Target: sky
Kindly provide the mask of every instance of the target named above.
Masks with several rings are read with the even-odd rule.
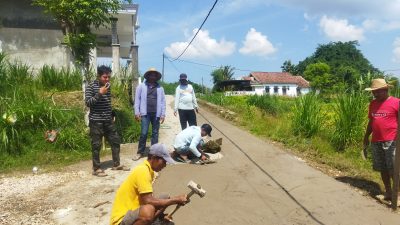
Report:
[[[215,0],[138,0],[133,2],[139,4],[138,15],[140,27],[137,31],[137,43],[139,47],[139,71],[142,75],[149,67],[154,67],[161,72],[163,67],[163,53],[167,56],[164,60],[164,82],[177,82],[180,73],[186,73],[191,81],[211,87],[212,83],[211,72],[221,66],[230,66],[235,68],[234,73],[235,78],[248,75],[250,71],[279,72],[285,60],[290,60],[295,64],[313,54],[319,45],[331,42],[357,40],[359,44],[358,48],[374,67],[400,78],[400,0],[269,0],[219,0],[205,23],[188,49],[179,59],[175,60],[186,47],[208,14]]]

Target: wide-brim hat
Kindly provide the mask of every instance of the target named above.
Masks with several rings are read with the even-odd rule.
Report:
[[[153,73],[157,75],[156,81],[157,79],[157,81],[160,80],[162,75],[161,74],[161,73],[154,68],[150,68],[149,70],[145,72],[144,77],[147,81],[149,75]]]
[[[373,79],[371,85],[371,87],[367,88],[364,89],[367,91],[372,91],[380,89],[388,89],[389,87],[393,87],[393,85],[387,84],[385,80],[386,79]]]

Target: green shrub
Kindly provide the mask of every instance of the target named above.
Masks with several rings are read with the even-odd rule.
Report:
[[[292,129],[295,135],[303,135],[306,137],[310,137],[316,134],[320,129],[321,124],[323,117],[321,113],[321,103],[316,95],[312,94],[308,94],[303,96],[296,99],[293,111],[292,124]]]
[[[361,143],[366,125],[367,120],[368,104],[368,97],[364,94],[355,92],[339,94],[334,102],[333,109],[335,113],[334,120],[334,130],[332,138],[332,142],[335,147],[339,150],[343,150],[353,144]]]

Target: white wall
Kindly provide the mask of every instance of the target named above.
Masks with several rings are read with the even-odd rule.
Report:
[[[287,87],[286,88],[286,95],[284,96],[290,96],[294,97],[297,96],[297,87],[299,87],[295,84],[268,84],[270,85],[261,85],[253,86],[253,92],[254,90],[257,94],[261,94],[261,93],[265,94],[276,95],[283,95],[283,86]],[[267,86],[271,89],[269,89],[269,93],[266,93],[266,89],[265,91],[266,86]],[[275,88],[277,88],[278,92],[276,94],[275,92]],[[303,88],[301,91],[303,95]]]

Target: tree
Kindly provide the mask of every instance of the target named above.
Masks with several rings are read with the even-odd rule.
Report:
[[[285,61],[284,62],[282,66],[281,65],[282,72],[287,72],[292,74],[296,74],[295,68],[296,70],[296,65],[292,64],[291,60],[287,60]]]
[[[295,70],[296,74],[303,75],[310,64],[321,62],[330,66],[330,73],[333,77],[332,82],[332,88],[343,85],[346,88],[353,88],[358,86],[358,79],[365,78],[369,72],[375,74],[381,72],[370,63],[363,55],[360,50],[357,49],[358,43],[357,41],[351,41],[347,42],[333,42],[323,45],[319,45],[314,53],[309,57],[308,57],[295,66]]]
[[[221,66],[221,67],[213,71],[212,71],[211,75],[213,78],[213,83],[214,85],[213,90],[218,91],[222,91],[222,89],[220,85],[219,84],[220,82],[228,80],[232,80],[234,73],[235,68],[230,66]]]
[[[308,65],[304,73],[304,77],[309,81],[311,86],[314,90],[318,90],[322,93],[330,92],[329,91],[333,82],[333,77],[331,73],[330,72],[331,70],[328,64],[320,62],[321,63],[316,63]]]
[[[92,27],[97,28],[104,26],[108,26],[111,22],[111,13],[116,13],[121,7],[120,0],[33,0],[33,4],[44,8],[45,12],[51,14],[59,23],[63,30],[65,43],[71,50],[77,64],[86,70],[85,75],[87,74],[89,67],[89,62],[90,52],[96,45],[96,36],[91,31]]]

